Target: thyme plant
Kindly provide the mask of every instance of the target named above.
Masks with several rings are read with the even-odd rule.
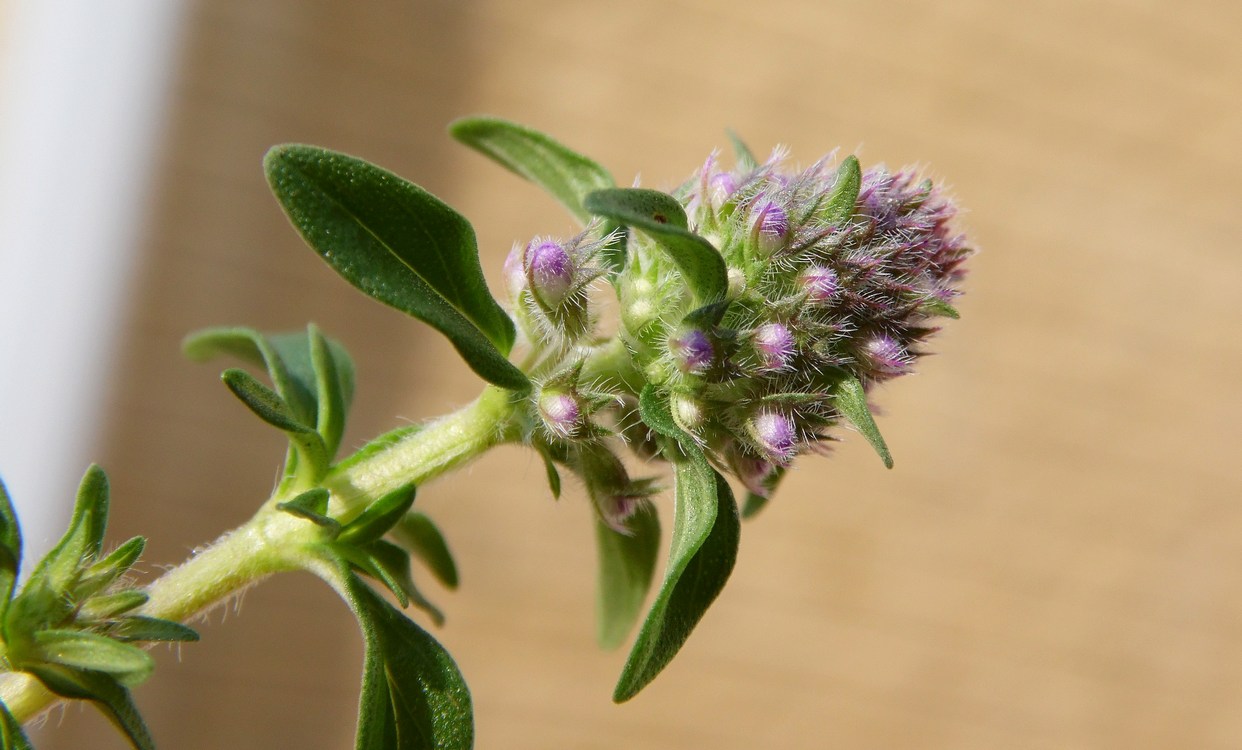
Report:
[[[93,701],[140,750],[154,745],[128,691],[152,672],[149,644],[199,638],[185,623],[260,579],[286,570],[310,570],[338,592],[357,618],[365,644],[356,748],[468,748],[474,743],[470,693],[453,659],[427,631],[401,611],[411,604],[437,626],[444,617],[419,591],[410,564],[454,588],[458,575],[441,532],[414,504],[416,488],[503,443],[525,444],[542,457],[553,496],[561,495],[562,472],[577,476],[594,508],[598,563],[598,641],[616,647],[641,622],[612,698],[628,701],[666,668],[725,584],[735,563],[741,519],[759,512],[799,454],[823,452],[843,422],[864,435],[888,467],[893,463],[867,402],[875,385],[911,371],[938,317],[958,317],[952,306],[970,247],[949,225],[955,209],[939,190],[910,171],[862,170],[856,158],[825,158],[800,171],[787,170],[783,151],[762,162],[734,137],[734,165],[726,168],[717,153],[672,194],[617,186],[605,168],[536,131],[494,118],[470,118],[453,124],[452,136],[549,191],[582,222],[583,231],[570,238],[538,237],[513,249],[504,268],[510,306],[497,303],[485,285],[471,223],[425,190],[360,159],[310,146],[278,145],[264,159],[268,183],[297,231],[319,256],[362,293],[437,328],[486,384],[477,401],[446,417],[383,434],[350,455],[337,458],[356,378],[347,350],[311,325],[305,332],[269,334],[246,328],[216,328],[189,336],[183,348],[196,361],[227,355],[266,374],[266,383],[246,369],[225,369],[222,382],[255,416],[289,437],[282,478],[252,519],[145,587],[126,575],[143,550],[142,537],[105,551],[108,482],[98,466],[86,471],[65,538],[18,584],[22,539],[9,499],[0,485],[0,732],[6,750],[31,747],[20,726],[60,699]],[[671,472],[673,513],[669,558],[649,607],[661,533],[654,504]],[[601,331],[598,296],[607,290],[619,301],[616,330]],[[633,477],[621,455],[649,469],[652,476]],[[746,492],[740,512],[730,480]]]

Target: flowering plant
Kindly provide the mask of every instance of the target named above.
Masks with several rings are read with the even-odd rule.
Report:
[[[930,182],[877,168],[863,172],[853,156],[787,172],[783,151],[760,163],[736,137],[731,170],[713,153],[697,173],[671,193],[617,186],[603,167],[533,130],[492,118],[470,118],[453,124],[452,135],[550,192],[584,223],[572,238],[539,237],[512,249],[504,268],[509,310],[487,291],[470,222],[426,191],[358,158],[298,144],[275,147],[264,160],[271,188],[307,244],[355,288],[440,330],[487,386],[476,402],[445,418],[383,434],[346,458],[337,459],[355,372],[345,348],[316,330],[271,335],[244,328],[210,329],[187,338],[184,351],[195,360],[227,354],[266,371],[268,384],[243,369],[225,369],[222,381],[247,408],[290,440],[280,483],[252,519],[144,588],[125,576],[144,548],[140,537],[104,553],[109,488],[101,469],[87,471],[66,536],[17,587],[22,535],[7,496],[0,485],[0,729],[4,748],[29,748],[20,725],[59,699],[92,700],[142,750],[154,745],[128,693],[154,666],[142,643],[197,640],[185,622],[270,574],[299,568],[317,574],[341,595],[358,619],[366,646],[356,744],[357,748],[469,748],[473,742],[471,698],[458,667],[435,639],[372,587],[381,585],[402,608],[413,604],[438,626],[444,617],[414,584],[411,557],[449,588],[458,582],[454,563],[437,525],[413,507],[416,488],[502,443],[527,444],[542,456],[553,495],[560,497],[562,471],[578,477],[595,509],[598,558],[598,640],[615,647],[642,621],[613,696],[618,703],[633,697],[668,665],[722,589],[735,563],[741,518],[759,512],[799,454],[825,451],[842,421],[855,427],[890,467],[893,463],[867,403],[873,386],[910,371],[938,317],[957,317],[952,305],[970,248],[950,227],[954,207]],[[628,466],[671,466],[674,509],[668,563],[649,607],[661,532],[653,501],[661,490],[659,476],[632,477]],[[610,332],[601,323],[601,289],[614,291],[618,314]],[[740,512],[729,479],[747,491]]]

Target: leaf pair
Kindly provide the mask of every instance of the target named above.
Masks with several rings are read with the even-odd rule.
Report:
[[[318,481],[327,471],[342,439],[348,410],[353,397],[355,377],[353,362],[344,347],[322,335],[312,324],[305,332],[266,335],[249,328],[212,328],[190,335],[183,343],[183,350],[189,358],[200,362],[225,353],[265,368],[273,385],[271,389],[243,370],[230,369],[223,372],[222,379],[231,392],[262,420],[285,432],[290,442],[291,454],[286,469],[286,478],[299,477],[309,484]]]
[[[199,637],[192,629],[174,622],[132,613],[148,600],[145,592],[116,586],[138,559],[146,543],[140,536],[131,539],[106,556],[101,553],[110,503],[107,479],[100,467],[91,466],[80,486],[68,529],[56,546],[37,564],[20,592],[14,595],[13,584],[21,549],[21,534],[6,492],[0,484],[0,576],[4,598],[0,605],[0,629],[10,667],[33,675],[54,693],[66,698],[92,700],[140,750],[153,747],[151,738],[131,700],[128,688],[145,680],[155,666],[148,652],[132,643],[144,641],[194,641]],[[6,708],[0,714],[0,731],[6,748],[29,747],[18,725]]]

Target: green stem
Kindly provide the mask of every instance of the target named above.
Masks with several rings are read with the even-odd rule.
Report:
[[[420,485],[475,458],[497,444],[521,439],[519,403],[509,392],[490,386],[474,403],[415,432],[396,443],[360,461],[346,462],[327,476],[322,485],[332,491],[333,514],[346,519],[358,513],[370,502],[409,484]],[[183,622],[195,618],[266,577],[279,572],[313,566],[313,559],[306,549],[321,534],[317,526],[275,508],[276,503],[288,498],[277,496],[268,501],[252,519],[154,581],[147,589],[150,598],[140,614]],[[18,721],[23,723],[43,712],[59,699],[31,676],[19,673],[0,675],[0,699]]]

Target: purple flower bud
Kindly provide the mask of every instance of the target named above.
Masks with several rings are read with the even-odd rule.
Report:
[[[714,348],[708,336],[702,331],[698,329],[689,329],[670,340],[669,347],[679,369],[683,372],[690,374],[702,374],[710,368],[714,357]]]
[[[772,475],[776,467],[765,459],[743,454],[739,451],[733,450],[730,456],[729,463],[735,475],[750,492],[765,498],[769,497],[771,491],[766,482]]]
[[[737,184],[736,180],[732,174],[728,172],[722,172],[714,175],[710,178],[709,186],[712,203],[717,206],[719,206],[726,202],[737,190]]]
[[[564,439],[574,437],[581,428],[582,416],[578,401],[570,394],[557,391],[546,391],[541,394],[538,403],[539,412],[545,426],[555,436]]]
[[[525,273],[532,291],[541,304],[550,309],[555,309],[562,304],[572,288],[574,277],[574,264],[569,254],[563,245],[551,240],[536,240],[527,246],[524,259]]]
[[[755,332],[753,341],[755,350],[759,358],[761,366],[765,371],[778,371],[788,368],[791,364],[795,350],[794,337],[786,326],[780,323],[773,322],[760,326]]]
[[[811,302],[826,303],[831,301],[838,295],[839,283],[837,274],[830,268],[814,265],[805,270],[799,279]]]
[[[767,199],[761,199],[751,208],[754,218],[752,231],[760,248],[764,253],[771,254],[783,247],[789,228],[786,211],[779,204]]]
[[[798,442],[797,430],[792,419],[783,413],[772,411],[762,411],[751,421],[751,431],[755,440],[771,462],[780,465],[787,465],[797,452]]]
[[[886,334],[875,334],[865,341],[862,348],[862,353],[866,359],[867,363],[877,374],[887,376],[899,375],[907,371],[910,365],[912,358],[897,340]]]

